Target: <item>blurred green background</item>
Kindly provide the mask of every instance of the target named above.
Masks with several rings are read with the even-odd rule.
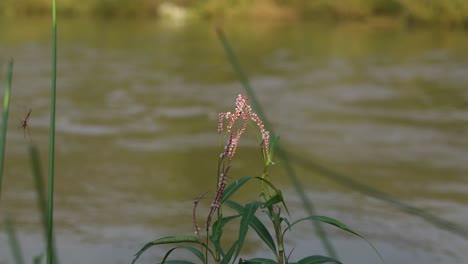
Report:
[[[244,18],[280,20],[314,20],[318,19],[341,20],[355,20],[360,21],[378,19],[394,19],[411,23],[455,25],[468,25],[468,2],[464,0],[441,1],[437,0],[349,0],[345,1],[337,0],[239,0],[235,1],[201,0],[176,0],[172,1],[154,0],[84,0],[80,1],[66,0],[60,0],[58,14],[69,17],[78,16],[109,17],[123,17],[154,18],[161,15],[160,9],[166,10],[168,6],[175,6],[184,10],[191,16],[208,19],[239,19]],[[1,0],[0,5],[0,15],[13,17],[37,15],[49,15],[51,8],[51,1],[45,0]]]

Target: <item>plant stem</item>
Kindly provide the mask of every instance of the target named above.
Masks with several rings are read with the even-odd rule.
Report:
[[[56,45],[57,43],[56,10],[56,1],[52,0],[52,72],[51,95],[50,131],[49,154],[49,178],[48,201],[48,219],[47,242],[47,263],[50,264],[54,263],[53,242],[53,216],[54,194],[54,176],[55,132],[55,117],[56,95],[56,71],[57,57],[56,59],[57,49]]]
[[[3,113],[2,118],[2,125],[0,145],[1,156],[0,159],[0,198],[1,196],[3,177],[3,173],[6,143],[7,126],[8,120],[9,104],[10,100],[11,88],[13,69],[13,62],[12,58],[9,62],[7,72],[7,79],[4,97]]]
[[[279,214],[275,213],[273,206],[275,205],[273,205],[268,207],[269,213],[274,227],[275,235],[278,247],[278,254],[277,259],[279,264],[283,264],[285,260],[285,254],[281,226],[281,222],[279,219]]]

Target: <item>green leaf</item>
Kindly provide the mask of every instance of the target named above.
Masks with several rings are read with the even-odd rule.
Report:
[[[379,257],[383,264],[385,262],[383,258],[373,244],[365,238],[359,234],[343,223],[333,218],[328,217],[324,216],[309,216],[300,219],[292,223],[289,227],[285,229],[285,231],[289,230],[294,225],[302,221],[307,220],[311,220],[323,222],[334,226],[353,234],[359,237],[364,240],[372,247],[374,251]]]
[[[267,201],[266,201],[262,207],[268,208],[269,207],[273,205],[278,203],[283,202],[283,198],[281,193],[276,193],[276,194]]]
[[[247,182],[254,177],[250,176],[247,176],[237,180],[225,188],[225,189],[222,195],[221,202],[222,203],[223,203],[227,200],[241,187]]]
[[[233,244],[221,261],[221,263],[219,264],[228,264],[231,260],[236,249],[238,245],[238,241],[237,241],[233,243]]]
[[[276,264],[278,263],[274,260],[263,258],[252,258],[254,259],[244,260],[240,263],[245,264]]]
[[[226,224],[235,219],[241,216],[239,215],[234,215],[230,216],[221,218],[223,219],[217,220],[215,221],[212,227],[213,231],[214,230],[222,229]]]
[[[291,226],[291,225],[288,219],[286,218],[281,218],[287,225],[290,230]]]
[[[297,264],[314,264],[331,263],[342,264],[341,262],[335,259],[329,257],[317,255],[313,255],[315,256],[309,256],[302,259],[297,262]]]
[[[213,231],[211,237],[210,235],[210,240],[216,248],[219,253],[225,258],[225,254],[220,244],[220,240],[222,235],[222,229],[224,225],[237,218],[241,216],[239,215],[235,215],[233,216],[225,217],[219,220],[215,221],[215,222],[212,227]]]
[[[183,260],[170,260],[166,261],[166,260],[173,251],[180,248],[181,249],[185,249],[191,252],[196,256],[203,262],[201,263],[206,263],[206,261],[204,255],[199,249],[189,246],[179,246],[181,247],[176,247],[169,250],[165,255],[161,263],[175,263],[173,264],[179,263],[181,264],[186,263],[190,263],[194,264],[195,263]]]
[[[260,237],[276,256],[277,256],[277,252],[275,243],[272,236],[271,235],[263,223],[262,223],[256,216],[251,219],[250,225],[258,235]],[[245,209],[241,205],[233,201],[229,200],[227,201],[226,202],[226,206],[227,205],[238,212],[239,213],[240,213]]]
[[[241,218],[239,230],[238,245],[236,253],[234,259],[236,259],[241,250],[247,234],[251,221],[255,218],[255,214],[257,210],[260,206],[260,202],[254,201],[247,204],[246,205],[241,213]]]
[[[219,238],[211,236],[209,237],[211,238],[209,238],[214,247],[215,247],[217,253],[218,252],[224,260],[224,257],[225,259],[226,254],[222,248],[220,243]]]
[[[257,234],[260,237],[276,256],[277,256],[276,246],[274,240],[265,226],[257,217],[251,219],[250,225],[254,230]]]
[[[281,201],[288,214],[289,215],[290,215],[289,211],[284,201],[281,190],[277,188],[269,181],[263,178],[259,177],[254,177],[257,179],[264,182],[270,186],[275,192],[277,194],[278,194],[281,199]]]
[[[268,155],[269,155],[271,160],[273,160],[277,144],[277,143],[279,139],[279,135],[275,134],[273,134],[270,138],[269,147],[269,151]]]
[[[195,264],[194,262],[183,260],[167,260],[169,261],[161,262],[161,264],[163,263],[166,264]]]
[[[194,236],[169,236],[171,237],[166,237],[155,240],[150,242],[145,245],[136,253],[134,258],[132,262],[132,264],[136,262],[136,261],[145,251],[151,247],[158,245],[168,244],[179,243],[195,243],[207,248],[210,253],[213,254],[211,250],[204,245],[203,243],[199,241],[198,237]]]
[[[225,203],[226,205],[230,207],[236,211],[240,214],[243,212],[244,208],[244,207],[236,202],[231,200],[227,200]]]

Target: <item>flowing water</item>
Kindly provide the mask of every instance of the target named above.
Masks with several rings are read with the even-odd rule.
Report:
[[[128,263],[145,242],[164,236],[193,234],[192,217],[193,198],[214,189],[220,142],[216,129],[218,112],[233,111],[235,97],[243,91],[210,24],[198,23],[176,24],[145,21],[61,20],[59,24],[58,49],[56,144],[55,228],[59,257],[62,263]],[[395,198],[468,228],[468,69],[467,32],[447,29],[419,29],[390,26],[291,24],[251,24],[226,26],[226,33],[247,73],[261,103],[287,151],[390,195]],[[0,208],[2,219],[7,213],[14,221],[27,261],[44,251],[44,246],[28,152],[30,140],[39,146],[45,176],[47,171],[51,46],[50,20],[30,19],[16,21],[0,21],[0,42],[1,86],[5,83],[6,63],[11,56],[15,59],[14,75],[3,189]],[[319,214],[337,218],[370,240],[379,250],[388,263],[464,263],[467,256],[468,241],[460,236],[437,228],[416,216],[402,212],[385,202],[365,195],[349,186],[341,185],[306,166],[295,166],[298,177]],[[342,231],[327,226],[328,235],[344,263],[377,263],[378,259],[366,243]],[[240,176],[259,174],[262,165],[254,133],[248,133],[242,140],[231,171],[231,181]],[[296,227],[286,240],[293,259],[312,254],[326,254],[309,222]],[[294,219],[307,214],[279,161],[271,173],[272,180],[283,189]],[[0,263],[13,263],[3,225],[0,231]],[[245,254],[249,256],[267,252],[255,236],[250,236]],[[32,109],[29,139],[18,126],[26,109]],[[152,263],[164,253],[164,249],[154,248],[144,255],[140,263]],[[251,183],[239,198],[243,201],[256,197],[259,187]]]

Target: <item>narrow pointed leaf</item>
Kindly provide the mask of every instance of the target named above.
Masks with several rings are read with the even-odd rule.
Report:
[[[223,257],[224,259],[225,255],[225,254],[220,244],[220,240],[224,231],[222,229],[224,225],[237,218],[241,216],[239,215],[235,215],[233,216],[225,217],[220,220],[215,221],[212,228],[213,231],[211,237],[210,235],[210,240],[213,244],[217,250]]]
[[[213,231],[214,230],[222,229],[226,224],[235,219],[241,216],[239,215],[231,215],[233,216],[224,217],[220,220],[215,221],[212,227]]]
[[[169,261],[165,261],[164,264],[197,264],[195,263],[190,261],[182,260],[167,260]]]
[[[268,230],[262,222],[256,217],[255,217],[253,218],[252,218],[249,224],[254,230],[257,234],[260,237],[276,256],[277,256],[276,245],[271,235]]]
[[[207,247],[204,244],[199,241],[198,237],[194,236],[173,236],[169,237],[166,237],[155,240],[150,242],[145,245],[136,253],[134,258],[132,262],[132,264],[136,262],[136,261],[145,251],[151,247],[158,245],[168,244],[179,243],[196,243],[203,246],[203,247]],[[208,251],[212,252],[208,248]]]
[[[289,229],[291,228],[291,224],[287,218],[281,218],[287,225]]]
[[[315,256],[310,256],[302,259],[297,262],[297,264],[314,264],[331,263],[342,264],[341,262],[335,259],[328,257],[324,256],[314,255]]]
[[[274,155],[278,140],[279,140],[279,135],[275,134],[274,135],[270,137],[270,143],[269,141],[270,151],[269,149],[270,153],[270,158],[273,159]]]
[[[238,244],[237,250],[234,259],[236,259],[242,248],[247,234],[248,233],[249,225],[251,222],[255,217],[256,210],[260,207],[260,203],[256,201],[255,201],[248,203],[244,208],[243,212],[241,214],[241,218],[239,231]]]
[[[262,207],[268,208],[269,207],[275,204],[283,202],[283,198],[281,194],[282,193],[276,193],[276,194],[267,201],[266,201]]]
[[[385,262],[383,258],[373,244],[365,238],[359,234],[343,223],[333,218],[328,217],[324,216],[310,216],[298,220],[291,224],[285,231],[288,230],[294,225],[302,221],[307,220],[311,220],[323,222],[332,225],[357,236],[364,240],[372,247],[374,251],[379,257],[383,264]]]
[[[221,203],[224,203],[224,201],[228,200],[233,194],[247,182],[254,177],[250,176],[247,176],[237,180],[228,186],[226,188],[223,193],[221,200]]]
[[[170,260],[166,261],[166,260],[173,251],[177,249],[183,249],[187,250],[191,252],[196,256],[203,262],[201,263],[206,263],[204,255],[199,249],[189,246],[179,246],[181,247],[176,247],[169,250],[165,255],[162,261],[162,263],[188,263],[186,264],[191,263],[195,264],[193,262],[182,260]]]
[[[233,244],[226,254],[223,258],[220,264],[227,264],[232,260],[234,252],[235,252],[239,245],[238,242],[240,241],[237,241],[233,243]],[[235,258],[234,259],[235,261]]]
[[[270,186],[275,192],[275,193],[280,195],[281,199],[281,201],[288,215],[290,215],[289,211],[286,205],[283,197],[282,194],[281,190],[277,188],[269,181],[260,177],[254,177],[257,179],[264,182]]]
[[[250,225],[258,235],[260,237],[276,256],[277,256],[276,244],[275,243],[272,236],[271,235],[268,230],[262,222],[255,216],[251,219]],[[241,213],[242,212],[244,208],[239,204],[233,201],[229,200],[225,202],[227,205],[235,210],[239,213]]]
[[[211,242],[215,248],[216,252],[218,252],[221,256],[224,259],[226,255],[226,254],[222,248],[220,244],[220,242],[218,238],[216,237],[210,236],[210,238],[209,238]]]
[[[277,262],[275,260],[263,258],[252,258],[254,259],[244,260],[240,263],[245,264],[277,264]]]

